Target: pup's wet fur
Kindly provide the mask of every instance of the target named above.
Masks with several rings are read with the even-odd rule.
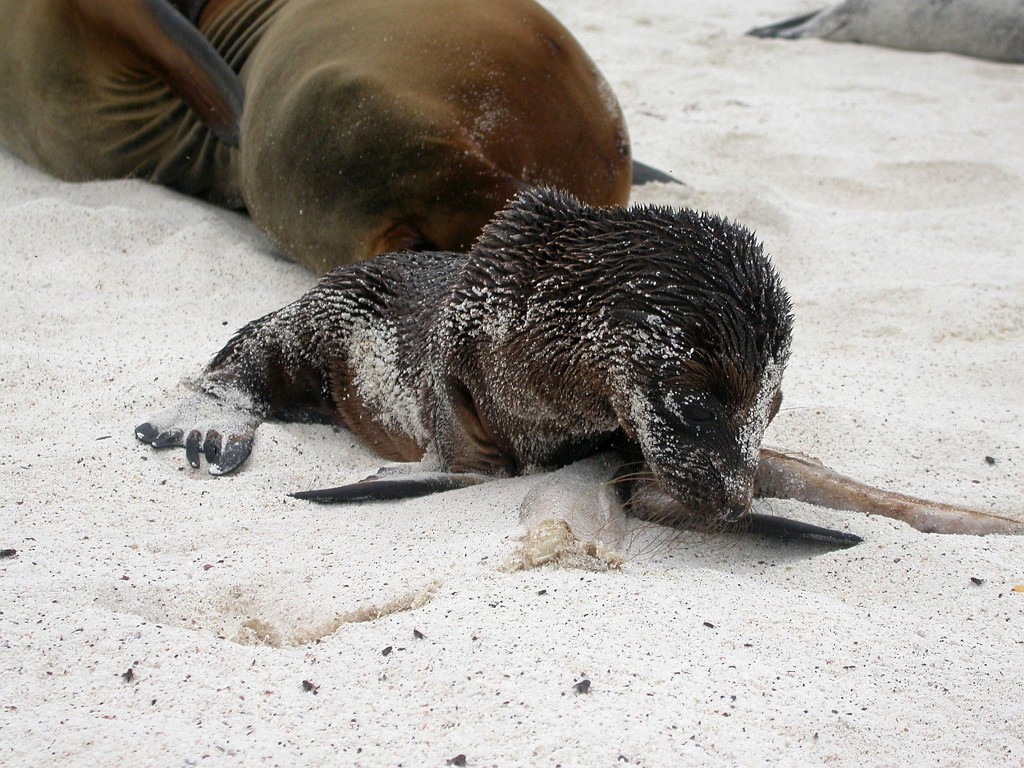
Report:
[[[489,224],[468,254],[388,254],[373,261],[333,271],[301,299],[244,327],[208,366],[191,401],[158,415],[135,430],[139,439],[159,447],[184,443],[194,464],[203,453],[217,474],[232,471],[244,460],[261,419],[300,405],[313,406],[334,417],[387,459],[417,462],[429,451],[447,478],[444,489],[466,484],[459,475],[510,476],[535,468],[561,466],[603,449],[619,449],[626,461],[641,460],[680,518],[748,524],[761,439],[781,400],[781,378],[788,358],[792,326],[789,298],[760,245],[749,230],[713,215],[655,207],[590,207],[552,189],[522,192]]]

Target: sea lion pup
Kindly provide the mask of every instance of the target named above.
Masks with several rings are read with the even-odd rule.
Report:
[[[752,30],[748,33],[755,36],[791,39],[814,37],[835,41],[857,42],[918,51],[944,51],[1003,62],[1024,63],[1024,0],[843,0],[818,11]]]
[[[749,512],[751,493],[895,518],[925,532],[971,534],[1024,533],[1022,521],[871,488],[798,454],[760,446],[763,431],[778,409],[792,326],[788,299],[762,249],[748,231],[714,216],[659,208],[592,208],[551,190],[523,192],[488,226],[469,254],[405,252],[333,271],[301,299],[244,327],[216,356],[196,383],[197,393],[135,428],[138,439],[156,447],[183,446],[193,468],[204,454],[213,474],[231,473],[248,458],[261,420],[311,409],[347,427],[384,458],[414,462],[430,452],[440,472],[367,481],[293,496],[328,501],[397,498],[470,485],[488,478],[561,464],[611,447],[630,474],[611,472],[604,478],[628,493],[622,502],[643,517],[666,523],[728,523],[843,545],[860,541],[856,536]]]
[[[709,521],[739,519],[748,514],[762,435],[779,406],[792,329],[789,299],[761,246],[748,230],[713,215],[655,207],[589,207],[558,191],[537,190],[521,193],[487,226],[468,254],[400,252],[331,272],[298,301],[248,324],[216,355],[198,382],[199,393],[136,428],[137,438],[156,447],[183,445],[193,467],[204,452],[214,475],[234,471],[249,455],[256,427],[265,417],[307,405],[333,417],[388,460],[417,461],[430,451],[453,485],[567,463],[609,446],[645,463],[662,488],[690,514]]]
[[[409,249],[466,250],[495,212],[520,189],[538,185],[558,186],[595,205],[627,202],[631,177],[629,140],[623,116],[610,87],[569,32],[532,0],[119,0],[0,0],[0,141],[26,162],[67,180],[139,177],[233,208],[246,208],[257,227],[288,255],[316,273],[386,252]]]

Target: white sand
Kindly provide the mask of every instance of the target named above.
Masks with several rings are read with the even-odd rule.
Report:
[[[462,753],[470,766],[603,766],[864,765],[1019,766],[1024,764],[1024,592],[1024,539],[926,536],[891,521],[774,502],[771,511],[859,533],[866,542],[848,550],[640,529],[621,572],[551,567],[509,574],[498,569],[522,535],[517,505],[538,478],[519,478],[411,503],[330,509],[286,499],[287,491],[353,480],[381,464],[346,433],[319,426],[266,424],[245,471],[226,479],[188,470],[181,451],[157,453],[135,442],[132,426],[181,395],[180,379],[194,373],[246,321],[290,301],[312,284],[312,277],[274,256],[247,220],[141,182],[62,185],[0,152],[0,548],[17,548],[17,557],[0,561],[0,764],[7,766],[360,765],[440,766]],[[1024,518],[1024,67],[815,41],[769,42],[742,36],[745,29],[813,8],[800,0],[682,3],[555,0],[549,4],[595,57],[624,104],[638,157],[684,178],[687,188],[649,187],[638,198],[720,211],[758,230],[796,301],[797,336],[783,407],[768,440],[819,456],[834,467],[869,482]],[[585,696],[572,689],[584,677],[593,683]]]

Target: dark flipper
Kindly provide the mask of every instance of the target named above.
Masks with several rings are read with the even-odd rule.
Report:
[[[238,77],[213,47],[187,19],[166,0],[127,0],[115,3],[108,0],[74,0],[74,4],[86,22],[92,25],[105,40],[109,40],[112,55],[126,55],[130,61],[148,69],[161,79],[198,114],[220,140],[231,146],[238,146],[240,121],[244,98],[243,88]]]
[[[660,170],[634,160],[632,164],[632,185],[640,185],[655,182],[681,184],[684,183],[670,175]]]
[[[198,21],[202,11],[210,0],[171,0],[172,3],[193,25],[198,26]]]
[[[793,34],[787,34],[792,30],[802,25],[820,13],[823,8],[817,11],[772,24],[752,29],[747,32],[748,35],[765,38],[776,37],[793,37]]]
[[[666,516],[657,516],[643,515],[644,519],[678,529],[741,535],[752,534],[785,541],[793,540],[811,542],[833,547],[848,547],[861,543],[862,538],[854,534],[821,527],[785,517],[754,512],[751,512],[736,522],[718,523],[710,529],[706,519],[694,518],[683,513]]]
[[[746,532],[786,540],[795,539],[815,542],[830,546],[847,547],[862,543],[862,538],[854,534],[824,528],[800,521],[777,516],[751,512],[749,518],[726,528],[727,531]]]
[[[419,497],[476,485],[493,478],[475,474],[435,473],[425,473],[398,479],[369,479],[359,482],[332,488],[296,492],[289,495],[294,498],[322,503],[348,503],[370,501],[388,501]]]

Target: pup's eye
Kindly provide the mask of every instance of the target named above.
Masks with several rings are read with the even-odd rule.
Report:
[[[714,420],[715,414],[709,409],[697,404],[688,404],[681,407],[679,411],[682,418],[689,422],[697,424],[706,423]]]
[[[721,404],[708,392],[689,392],[676,390],[667,392],[662,395],[664,407],[667,413],[683,424],[694,427],[711,423],[717,420],[721,411]]]

